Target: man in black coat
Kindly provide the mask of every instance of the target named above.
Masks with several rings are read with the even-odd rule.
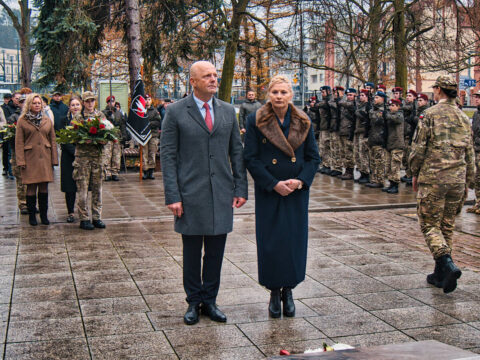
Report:
[[[175,216],[175,231],[182,234],[183,248],[183,278],[184,288],[187,295],[188,308],[183,320],[188,326],[198,322],[200,309],[214,321],[226,322],[226,316],[217,308],[216,299],[220,284],[220,275],[227,233],[231,232],[233,227],[233,209],[241,207],[247,200],[247,180],[239,129],[234,106],[214,98],[218,85],[216,68],[210,62],[200,61],[193,64],[190,70],[190,82],[194,90],[193,94],[168,106],[162,126],[161,141],[161,158],[166,204]],[[202,246],[205,253],[202,266]]]
[[[3,171],[2,175],[14,177],[11,173],[11,169],[9,161],[10,148],[8,142],[2,143],[2,153]],[[1,110],[3,113],[5,122],[14,112],[15,107],[12,100],[12,93],[5,93],[3,99],[4,97],[4,104],[1,105]]]
[[[51,109],[54,116],[54,125],[55,131],[59,130],[62,128],[62,124],[63,120],[67,115],[68,111],[68,106],[62,102],[62,93],[58,91],[55,91],[52,95],[52,99],[50,102],[50,109]]]

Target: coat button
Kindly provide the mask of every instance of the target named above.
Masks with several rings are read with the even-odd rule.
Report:
[[[296,161],[296,157],[292,157],[291,160],[292,163],[295,163]]]
[[[262,143],[265,144],[266,144],[267,141],[266,138],[263,138]]]
[[[273,165],[277,164],[277,159],[272,159],[272,164],[275,164]]]

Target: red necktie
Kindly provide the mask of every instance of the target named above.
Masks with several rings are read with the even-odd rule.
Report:
[[[212,119],[208,103],[204,103],[204,107],[206,111],[205,120],[207,126],[210,132],[212,131],[213,127]]]

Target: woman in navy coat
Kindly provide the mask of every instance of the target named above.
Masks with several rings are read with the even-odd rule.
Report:
[[[312,183],[320,161],[311,121],[305,113],[297,109],[291,102],[293,95],[291,82],[285,76],[275,76],[270,82],[268,90],[269,101],[255,113],[250,115],[247,120],[244,154],[246,166],[254,180],[255,190],[256,233],[259,277],[259,283],[271,291],[269,313],[271,317],[281,317],[281,302],[283,302],[283,314],[290,317],[295,315],[295,307],[291,290],[305,278],[308,240],[308,214],[309,188]]]

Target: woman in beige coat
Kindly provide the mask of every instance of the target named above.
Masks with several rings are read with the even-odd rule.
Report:
[[[29,215],[29,221],[30,225],[37,225],[36,214],[36,196],[38,188],[38,202],[41,220],[42,224],[48,225],[49,223],[47,216],[48,204],[48,182],[53,182],[53,172],[52,165],[58,165],[57,147],[55,139],[55,132],[51,120],[42,112],[42,98],[37,94],[33,93],[28,95],[17,124],[15,141],[16,157],[17,165],[21,167],[22,182],[27,185],[27,194],[26,198]]]

